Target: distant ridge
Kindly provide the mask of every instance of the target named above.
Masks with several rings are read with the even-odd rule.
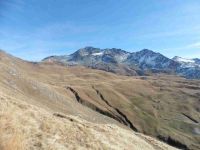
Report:
[[[168,58],[161,54],[148,49],[144,49],[140,51],[136,52],[128,52],[125,50],[115,48],[109,49],[104,49],[96,48],[89,46],[80,49],[69,55],[53,56],[47,57],[42,60],[44,62],[57,62],[62,63],[66,65],[82,65],[90,68],[103,70],[123,75],[148,75],[154,73],[164,73],[175,74],[183,76],[189,79],[200,79],[200,59],[196,58],[197,59],[185,59],[177,56],[172,59]]]

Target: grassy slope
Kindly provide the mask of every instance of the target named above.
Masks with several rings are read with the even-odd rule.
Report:
[[[30,149],[35,150],[42,149],[46,150],[85,149],[122,149],[153,150],[157,149],[162,150],[168,149],[172,150],[175,149],[171,147],[152,138],[124,129],[112,124],[97,124],[88,122],[84,120],[79,117],[72,116],[59,113],[54,114],[50,112],[45,109],[31,105],[14,97],[10,96],[4,93],[0,92],[0,109],[1,107],[0,116],[0,150],[26,150]]]
[[[79,116],[91,122],[100,123],[110,123],[119,124],[117,121],[101,115],[91,110],[91,106],[95,109],[97,107],[115,116],[122,117],[116,110],[116,108],[125,115],[128,119],[139,131],[152,136],[172,137],[176,141],[178,141],[186,145],[191,149],[199,149],[199,135],[196,131],[200,128],[199,124],[194,122],[194,120],[198,122],[200,121],[200,117],[199,113],[200,107],[199,101],[200,81],[191,81],[172,76],[166,76],[164,75],[144,78],[120,76],[100,71],[88,69],[81,67],[75,67],[67,68],[53,64],[32,64],[13,58],[8,57],[7,55],[1,54],[0,67],[1,65],[0,84],[8,91],[13,91],[9,94],[20,98],[25,96],[26,97],[25,101],[36,106],[42,107],[51,112],[58,111],[67,114]],[[77,103],[77,100],[72,92],[65,87],[70,87],[74,89],[83,100],[90,104],[88,108]],[[98,90],[103,97],[107,102],[107,104],[96,91]]]

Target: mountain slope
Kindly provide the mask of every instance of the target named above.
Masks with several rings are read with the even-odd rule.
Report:
[[[47,150],[52,149],[56,150],[79,149],[128,149],[154,150],[156,149],[163,150],[167,149],[174,150],[176,149],[171,147],[152,138],[143,135],[138,133],[134,133],[115,125],[111,124],[97,124],[85,121],[79,117],[71,116],[58,113],[52,113],[44,109],[35,106],[20,100],[14,97],[5,94],[0,91],[0,108],[3,109],[0,113],[1,118],[0,123],[0,150],[25,150],[32,149],[34,150],[43,149]]]
[[[140,69],[133,65],[131,66],[126,66],[128,65],[121,63],[124,61],[125,61],[130,54],[130,53],[120,49],[102,49],[90,47],[86,47],[81,49],[80,49],[70,55],[58,56],[51,56],[44,59],[42,60],[45,62],[60,62],[70,66],[77,65],[81,65],[89,67],[95,69],[103,70],[116,73],[118,74],[131,75],[136,75],[141,72]]]
[[[0,131],[0,149],[5,150],[45,149],[105,149],[129,149],[131,148],[145,150],[155,150],[176,149],[150,137],[134,132],[114,119],[106,115],[104,115],[74,100],[74,96],[66,87],[82,86],[85,88],[84,84],[79,82],[84,80],[77,76],[77,71],[84,70],[83,68],[79,68],[70,70],[61,66],[53,65],[32,63],[26,62],[5,53],[1,51],[0,54]],[[107,112],[104,102],[98,101],[100,102],[91,101],[90,104],[93,103],[93,107],[99,108],[99,110]],[[77,93],[82,95],[85,91],[80,91]],[[109,74],[105,74],[109,78],[113,77]],[[94,76],[90,78],[93,78],[97,75],[94,71]],[[96,97],[100,96],[94,91]]]
[[[35,63],[26,62],[8,55],[4,53],[0,53],[0,88],[3,95],[14,98],[15,103],[26,103],[37,108],[38,110],[43,109],[52,115],[53,114],[59,118],[64,118],[69,115],[79,117],[87,122],[102,125],[108,124],[122,128],[131,134],[135,134],[135,131],[146,134],[166,142],[179,148],[186,149],[199,149],[199,132],[200,128],[199,124],[200,120],[199,109],[199,95],[200,83],[198,80],[190,81],[180,77],[165,75],[161,75],[145,77],[132,77],[122,76],[106,72],[78,66],[69,67],[56,64],[51,62]],[[154,149],[162,149],[154,145],[150,144]],[[65,137],[63,135],[61,139]],[[125,144],[129,145],[129,142]],[[168,149],[163,147],[163,149]]]
[[[159,53],[156,53],[150,50],[146,49],[140,51],[139,52],[133,53],[128,57],[126,61],[127,61],[131,64],[136,64],[142,69],[148,69],[165,70],[176,70],[176,69],[179,65],[179,64],[172,60],[164,56]]]
[[[176,56],[172,59],[175,61],[179,63],[180,65],[181,63],[181,68],[180,66],[177,70],[177,74],[178,73],[181,75],[187,77],[185,78],[194,79],[200,79],[200,59],[189,59],[183,58]]]
[[[66,65],[81,65],[89,67],[95,69],[103,70],[123,75],[148,75],[152,73],[167,73],[180,75],[192,79],[200,79],[200,63],[199,59],[184,59],[179,57],[175,57],[171,59],[168,58],[159,53],[154,52],[150,50],[146,49],[136,52],[131,53],[120,49],[102,49],[90,47],[86,47],[76,51],[76,52],[70,55],[58,56],[53,56],[43,59],[44,62],[57,62],[62,63]]]
[[[189,59],[176,56],[173,58],[172,57],[173,60],[181,64],[182,66],[182,67],[186,68],[193,67],[200,67],[200,59],[194,58],[196,59]]]

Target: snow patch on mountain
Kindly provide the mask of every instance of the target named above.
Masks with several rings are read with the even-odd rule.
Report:
[[[196,62],[192,59],[189,59],[176,56],[172,59],[179,62],[193,63],[194,63]]]
[[[200,63],[198,63],[198,59],[192,59],[184,58],[176,56],[173,58],[172,57],[173,60],[181,64],[182,67],[187,68],[196,67],[200,67]]]
[[[103,55],[103,52],[97,52],[99,53],[94,53],[91,55],[95,56],[99,56]]]
[[[146,63],[150,65],[155,66],[156,62],[155,64],[155,60],[157,56],[149,57],[144,56],[140,58],[139,61],[140,65],[142,63]]]

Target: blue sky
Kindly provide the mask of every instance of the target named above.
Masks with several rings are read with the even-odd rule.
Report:
[[[69,54],[78,49],[87,46],[92,46],[100,48],[121,48],[131,52],[140,50],[146,48],[159,52],[169,57],[177,55],[184,57],[191,58],[196,57],[200,58],[200,0],[0,0],[0,48],[14,55],[27,60],[39,60],[47,56],[52,55]]]

